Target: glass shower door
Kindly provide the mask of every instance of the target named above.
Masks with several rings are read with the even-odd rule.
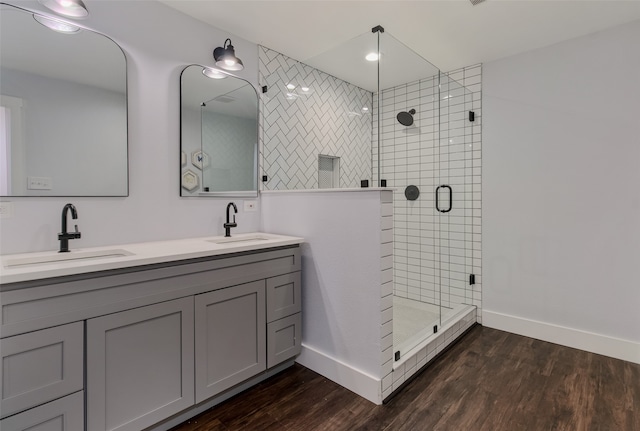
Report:
[[[438,275],[440,291],[440,304],[441,325],[446,323],[463,304],[472,304],[472,291],[469,284],[469,278],[473,261],[473,236],[474,230],[472,200],[474,191],[473,170],[472,122],[470,115],[472,100],[472,93],[447,74],[439,73],[439,138],[437,162],[438,183],[434,191],[435,204],[438,220]]]

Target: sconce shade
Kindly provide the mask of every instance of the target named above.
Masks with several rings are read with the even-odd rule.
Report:
[[[223,79],[227,77],[227,75],[222,72],[218,70],[206,67],[204,67],[202,72],[204,75],[210,78],[215,79]]]
[[[61,21],[52,18],[46,17],[41,15],[33,14],[34,19],[39,23],[55,31],[60,33],[67,34],[77,33],[80,31],[80,27]]]
[[[216,66],[226,70],[233,71],[238,71],[244,69],[243,63],[240,59],[236,57],[234,48],[232,44],[230,39],[227,39],[222,47],[217,47],[213,52],[213,56],[215,61]]]
[[[82,0],[39,0],[39,3],[51,10],[61,15],[73,18],[86,18],[89,14],[88,10]]]

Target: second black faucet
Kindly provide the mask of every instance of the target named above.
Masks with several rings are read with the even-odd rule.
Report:
[[[62,213],[62,224],[61,228],[62,232],[57,236],[60,241],[60,248],[59,252],[69,252],[69,240],[81,238],[81,234],[78,230],[78,226],[75,224],[75,232],[67,232],[67,214],[69,210],[71,211],[72,219],[77,219],[78,215],[75,206],[69,203],[64,206]]]
[[[223,226],[225,229],[225,237],[229,237],[231,236],[230,231],[230,229],[237,226],[235,219],[235,215],[238,211],[236,206],[235,203],[231,202],[227,205],[226,212],[226,224],[225,222]],[[230,210],[232,207],[234,211],[233,220],[234,221],[230,222]]]

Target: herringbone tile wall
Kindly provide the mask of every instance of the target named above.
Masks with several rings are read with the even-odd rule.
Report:
[[[339,188],[359,187],[362,179],[371,179],[371,119],[372,93],[313,68],[267,48],[259,46],[259,86],[267,86],[267,92],[261,94],[261,124],[262,142],[260,158],[261,176],[266,175],[268,180],[262,183],[262,190],[317,189],[319,184],[318,157],[322,155],[340,158]],[[363,107],[369,108],[367,112],[363,112]]]

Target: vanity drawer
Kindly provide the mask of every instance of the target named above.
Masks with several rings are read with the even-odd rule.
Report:
[[[301,272],[295,272],[267,279],[267,322],[272,322],[285,317],[301,312]]]
[[[75,393],[32,409],[10,417],[0,421],[0,429],[4,431],[82,431],[84,428],[84,392],[80,391]]]
[[[267,325],[267,368],[270,368],[278,364],[299,354],[301,350],[301,312],[291,316],[278,320]]]
[[[0,348],[2,363],[0,370],[0,379],[2,386],[0,405],[1,416],[5,417],[56,399],[83,389],[83,339],[84,325],[82,321],[74,323],[2,339]]]

